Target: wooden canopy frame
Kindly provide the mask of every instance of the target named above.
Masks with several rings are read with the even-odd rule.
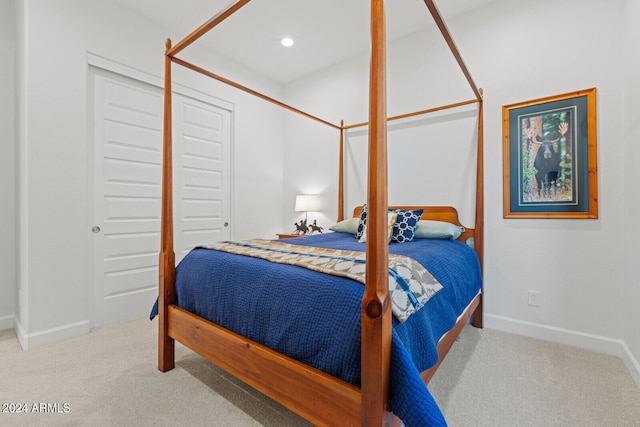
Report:
[[[251,1],[237,0],[202,25],[173,47],[167,39],[165,58],[164,119],[161,246],[159,264],[159,334],[158,367],[164,373],[175,366],[175,340],[178,340],[219,366],[316,424],[327,425],[334,421],[338,412],[344,424],[374,426],[399,424],[390,411],[390,397],[391,311],[388,291],[387,180],[387,121],[401,119],[470,104],[478,103],[478,130],[474,246],[482,266],[483,257],[484,193],[483,170],[483,103],[481,90],[477,88],[433,0],[423,0],[475,95],[475,99],[387,118],[386,105],[386,40],[384,0],[371,0],[371,48],[369,118],[368,122],[345,125],[343,121],[338,125],[312,115],[181,59],[176,55]],[[185,311],[175,305],[175,261],[173,237],[172,156],[172,86],[171,63],[183,66],[340,131],[340,156],[338,200],[338,219],[344,219],[344,131],[355,127],[369,126],[368,226],[366,280],[362,309],[362,373],[360,389],[280,354]],[[482,327],[482,294],[471,303],[452,332],[440,342],[438,349],[440,359],[435,367],[421,374],[427,383],[459,332],[473,313],[474,326]],[[443,208],[443,215],[457,217],[453,208]],[[269,378],[261,378],[256,372],[269,372]]]

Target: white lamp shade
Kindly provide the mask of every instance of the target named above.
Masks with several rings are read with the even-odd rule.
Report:
[[[319,210],[319,197],[316,195],[296,195],[295,209],[293,209],[297,212],[311,212]]]

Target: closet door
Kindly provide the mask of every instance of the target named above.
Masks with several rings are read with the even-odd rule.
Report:
[[[229,240],[230,196],[230,166],[231,112],[187,96],[174,95],[173,103],[174,191],[174,225],[176,262],[180,261],[185,254],[195,246],[209,244],[222,240]]]
[[[92,67],[93,97],[93,223],[91,228],[94,289],[92,326],[96,327],[147,315],[158,293],[158,258],[160,242],[162,133],[163,97],[161,88]],[[174,209],[176,256],[178,261],[188,248],[229,238],[230,194],[229,190],[231,129],[231,113],[214,105],[174,93]]]

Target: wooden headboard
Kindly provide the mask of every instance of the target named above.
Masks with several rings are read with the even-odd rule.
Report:
[[[475,237],[475,229],[464,226],[460,221],[457,210],[453,207],[449,206],[389,206],[389,209],[397,209],[408,210],[425,209],[421,217],[422,220],[434,220],[447,222],[464,227],[465,231],[459,236],[457,240],[469,244],[469,239]],[[354,207],[353,216],[358,219],[361,215],[363,207],[361,206]]]

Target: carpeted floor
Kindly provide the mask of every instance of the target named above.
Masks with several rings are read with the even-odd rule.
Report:
[[[22,352],[12,330],[0,331],[0,426],[305,426],[309,424],[284,408],[229,376],[182,346],[177,345],[175,370],[162,374],[156,369],[157,321],[137,320],[102,328],[86,335]],[[487,329],[481,330],[467,327],[430,384],[430,388],[451,426],[640,426],[640,392],[620,359],[556,344]],[[22,409],[26,406],[26,413],[4,413]]]

